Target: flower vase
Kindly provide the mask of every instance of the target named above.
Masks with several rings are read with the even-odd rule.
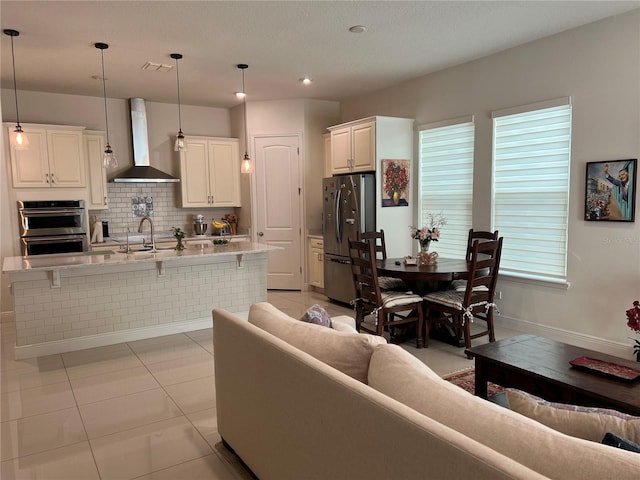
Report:
[[[392,198],[394,205],[399,205],[400,195],[398,191],[394,191]]]
[[[437,263],[437,259],[438,255],[437,252],[429,252],[430,240],[420,240],[420,246],[419,259],[420,265],[432,265]]]
[[[182,238],[178,238],[177,240],[177,244],[175,248],[178,252],[182,251],[186,248],[185,247],[182,241]]]

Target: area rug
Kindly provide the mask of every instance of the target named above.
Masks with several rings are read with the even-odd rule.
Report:
[[[472,394],[474,394],[475,386],[475,369],[473,367],[448,375],[442,378],[463,389]],[[504,387],[490,382],[488,384],[488,396],[490,397],[495,395],[504,391]]]

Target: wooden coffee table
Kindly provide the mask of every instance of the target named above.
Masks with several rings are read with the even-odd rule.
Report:
[[[495,342],[476,346],[464,351],[475,358],[475,394],[483,398],[487,398],[487,382],[491,381],[505,387],[521,389],[550,401],[613,409],[635,415],[640,415],[640,380],[628,382],[610,378],[597,374],[572,367],[569,362],[579,357],[585,356],[640,370],[640,364],[635,362],[532,335],[520,335]]]

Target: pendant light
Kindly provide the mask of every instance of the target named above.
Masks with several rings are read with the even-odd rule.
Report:
[[[17,30],[9,29],[4,29],[3,32],[11,38],[11,48],[12,56],[13,74],[14,92],[16,111],[16,126],[11,134],[10,139],[11,143],[16,150],[28,148],[29,143],[27,135],[24,133],[20,124],[19,117],[17,93],[14,48],[13,38],[20,35]]]
[[[102,75],[103,88],[106,132],[106,144],[103,156],[103,165],[107,168],[114,168],[118,166],[117,159],[110,145],[108,121],[107,105],[106,82],[104,64],[104,50],[109,48],[109,44],[99,42],[95,43],[95,47],[101,51]]]
[[[245,144],[245,152],[241,167],[241,173],[251,173],[253,170],[253,164],[248,154],[248,139],[247,122],[246,101],[245,78],[244,71],[248,68],[248,64],[238,64],[236,67],[242,71],[242,87],[243,109],[244,122]]]
[[[181,152],[188,150],[185,142],[185,138],[181,128],[181,111],[180,92],[179,69],[178,64],[178,60],[183,58],[183,55],[178,53],[173,53],[169,56],[175,60],[176,66],[177,92],[179,125],[179,130],[175,141],[174,150]]]

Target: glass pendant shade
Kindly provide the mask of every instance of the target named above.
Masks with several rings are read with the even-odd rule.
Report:
[[[178,64],[178,60],[183,58],[183,55],[178,53],[173,53],[169,56],[174,59],[176,63],[176,70],[177,92],[178,110],[179,126],[179,130],[177,134],[174,146],[174,150],[180,152],[185,152],[187,148],[184,135],[181,128],[181,112],[180,91],[179,68]]]
[[[11,138],[10,140],[13,148],[17,150],[24,149],[28,148],[29,144],[29,140],[27,135],[23,132],[22,127],[18,124],[11,134]]]
[[[11,47],[12,57],[13,75],[14,93],[16,113],[16,126],[10,136],[10,142],[14,149],[19,150],[28,148],[29,144],[29,141],[27,136],[20,125],[17,92],[14,47],[13,38],[19,36],[19,31],[12,29],[4,29],[3,33],[7,35],[11,38]]]
[[[248,154],[249,153],[245,153],[244,158],[241,165],[241,173],[252,173],[253,169],[253,163],[250,158]]]
[[[244,123],[245,145],[245,152],[243,160],[241,164],[241,173],[252,173],[253,169],[253,163],[250,158],[248,152],[248,139],[247,122],[246,99],[246,94],[244,72],[249,66],[246,64],[238,64],[236,67],[242,71],[242,91],[236,93],[236,96],[243,98],[243,111]],[[240,92],[243,95],[239,95]]]
[[[116,157],[112,150],[111,145],[107,144],[104,151],[103,156],[103,164],[105,168],[114,168],[118,166],[118,162]]]
[[[185,139],[185,137],[181,129],[176,136],[176,138],[174,146],[174,150],[180,152],[186,151],[187,149]]]

